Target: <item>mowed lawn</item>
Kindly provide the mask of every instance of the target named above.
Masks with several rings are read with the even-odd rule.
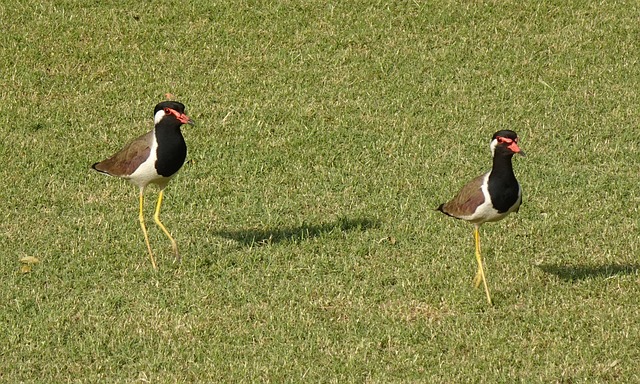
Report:
[[[640,5],[635,2],[538,1],[435,2],[199,1],[181,3],[117,1],[8,1],[0,7],[0,152],[3,160],[0,169],[0,382],[426,382],[538,382],[583,383],[640,381],[640,260],[638,230],[640,143]],[[159,270],[152,270],[137,219],[137,188],[127,182],[97,174],[88,168],[152,127],[153,106],[170,94],[184,104],[197,125],[182,129],[189,147],[188,162],[167,189],[161,218],[179,245],[184,262],[173,265],[170,244],[151,219],[157,190],[147,191],[146,215]],[[468,180],[490,168],[489,139],[499,129],[515,129],[527,158],[514,157],[514,168],[525,193],[520,212],[480,229],[487,276],[495,305],[488,307],[483,290],[471,286],[476,267],[471,226],[434,211]],[[27,256],[40,260],[29,270],[19,261]]]

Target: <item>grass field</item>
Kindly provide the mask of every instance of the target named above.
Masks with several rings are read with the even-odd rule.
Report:
[[[258,1],[213,2],[55,1],[26,2],[6,0],[0,9],[0,109],[2,166],[0,170],[0,244],[4,262],[0,264],[0,382],[443,382],[535,382],[584,383],[640,381],[640,259],[638,233],[640,126],[640,5],[623,1],[374,2]],[[151,127],[152,109],[168,93],[175,95],[198,125],[184,128],[190,160],[167,188],[162,218],[182,249],[183,264],[173,265],[170,244],[151,220],[155,189],[146,195],[151,240],[160,268],[153,272],[137,221],[137,189],[129,183],[90,172],[89,167]],[[482,290],[471,287],[476,267],[471,226],[433,211],[438,204],[452,197],[462,184],[490,167],[489,138],[497,129],[515,129],[528,158],[514,158],[515,171],[525,191],[521,212],[482,228],[483,253],[494,306],[488,307]],[[31,255],[41,262],[22,273],[20,259]]]

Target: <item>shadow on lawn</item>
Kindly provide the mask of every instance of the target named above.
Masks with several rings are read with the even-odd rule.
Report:
[[[297,227],[289,227],[270,229],[264,229],[254,228],[231,231],[216,231],[212,234],[231,239],[248,246],[261,246],[273,244],[285,241],[289,241],[296,242],[319,236],[324,233],[328,233],[337,230],[342,232],[355,231],[353,230],[363,231],[380,226],[379,222],[371,219],[363,218],[353,219],[341,218],[331,222],[323,223],[314,225],[305,223]]]
[[[612,264],[596,266],[592,265],[548,265],[545,264],[537,266],[546,273],[553,274],[564,280],[568,281],[585,280],[583,279],[602,277],[610,277],[618,275],[633,274],[637,274],[640,269],[640,264]]]

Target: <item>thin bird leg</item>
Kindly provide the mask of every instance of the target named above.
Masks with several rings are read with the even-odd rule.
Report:
[[[180,263],[180,256],[178,252],[177,244],[160,220],[160,211],[163,198],[163,189],[159,193],[158,199],[154,216],[154,220],[156,223],[162,230],[171,242],[173,251],[175,255],[175,261]]]
[[[487,283],[484,273],[482,260],[480,252],[480,247],[479,226],[475,224],[474,228],[475,250],[475,254],[478,264],[478,270],[475,278],[474,279],[474,283],[476,288],[478,287],[481,281],[483,282],[488,302],[491,306],[492,303]]]
[[[477,260],[481,260],[480,252],[479,233],[479,228],[476,226],[474,226],[474,233],[475,251],[475,255]],[[483,270],[481,261],[478,261],[479,265],[478,266],[477,272],[474,279],[474,287],[477,288],[479,287],[483,280]]]
[[[145,241],[154,270],[158,269],[157,268],[156,264],[150,244],[147,230],[145,224],[143,210],[143,203],[144,199],[143,198],[144,188],[140,188],[139,203],[139,220],[144,236]]]

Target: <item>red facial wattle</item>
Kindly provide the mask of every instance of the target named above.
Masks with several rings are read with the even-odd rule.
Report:
[[[187,115],[170,108],[165,108],[164,111],[167,114],[171,114],[175,116],[181,123],[194,125],[196,123],[191,119],[187,116]]]
[[[517,139],[513,139],[504,137],[497,137],[499,143],[502,144],[507,144],[507,148],[514,153],[516,153],[520,154],[524,156],[524,152],[521,150],[517,144]]]

